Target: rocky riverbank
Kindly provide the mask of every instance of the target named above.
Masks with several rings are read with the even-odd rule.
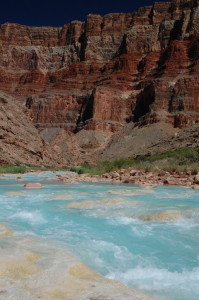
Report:
[[[160,171],[159,173],[155,173],[142,170],[127,170],[123,169],[115,172],[103,174],[102,176],[86,174],[77,174],[73,176],[69,174],[61,175],[57,175],[58,180],[64,182],[68,183],[83,182],[95,182],[104,181],[120,183],[125,183],[142,185],[146,186],[155,187],[158,185],[166,185],[185,186],[195,188],[199,188],[199,175],[192,175],[191,172],[183,173],[179,174],[172,172]]]

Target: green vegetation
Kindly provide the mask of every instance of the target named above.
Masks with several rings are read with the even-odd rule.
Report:
[[[28,165],[21,164],[18,162],[14,165],[8,165],[0,166],[0,174],[23,174],[32,171],[64,171],[68,170],[68,167],[64,166],[60,167],[44,166],[40,166]]]
[[[8,174],[6,173],[15,174],[22,174],[26,172],[27,172],[27,167],[23,166],[16,166],[8,165],[6,166],[1,166],[0,169],[0,174]]]
[[[109,161],[99,162],[94,165],[85,164],[79,167],[71,167],[70,171],[76,172],[79,174],[84,174],[86,173],[94,175],[101,175],[105,173],[109,173],[121,169],[125,169],[132,168],[145,170],[150,171],[161,171],[159,170],[178,172],[185,172],[189,171],[193,174],[197,174],[199,171],[199,148],[195,148],[183,147],[185,148],[180,148],[174,151],[168,151],[161,154],[156,154],[148,156],[138,156],[133,159],[118,159],[113,161]],[[70,169],[66,166],[59,167],[45,166],[39,166],[25,165],[18,162],[14,165],[8,165],[0,167],[0,174],[10,173],[15,174],[23,173],[40,170],[45,171],[65,171]]]
[[[108,161],[100,162],[95,165],[84,164],[80,167],[73,167],[69,170],[77,173],[82,174],[87,173],[95,175],[100,175],[121,169],[126,169],[130,168],[141,169],[149,171],[159,171],[161,170],[177,172],[185,172],[190,171],[195,175],[199,170],[199,148],[195,148],[183,147],[185,148],[180,148],[174,151],[168,151],[161,154],[156,154],[149,156],[138,156],[133,159],[119,159],[112,161]]]

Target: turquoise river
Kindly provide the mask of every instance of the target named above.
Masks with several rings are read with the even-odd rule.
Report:
[[[56,175],[62,173],[42,172],[25,174],[22,181],[16,180],[17,175],[5,175],[0,178],[0,250],[4,251],[0,258],[0,264],[5,264],[6,254],[19,255],[18,241],[22,238],[39,240],[51,245],[56,249],[71,254],[93,270],[107,278],[121,282],[128,287],[150,295],[155,299],[180,300],[199,300],[199,191],[184,187],[160,186],[154,188],[140,187],[135,185],[102,183],[78,183],[70,184],[59,182]],[[0,271],[0,299],[4,299],[3,293],[6,293],[3,283],[8,273]],[[42,182],[42,189],[24,189],[24,184],[29,182]],[[7,230],[8,236],[12,234],[12,241],[1,232]]]

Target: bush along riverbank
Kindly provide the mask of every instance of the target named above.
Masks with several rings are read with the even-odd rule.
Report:
[[[38,166],[26,165],[18,163],[15,165],[6,165],[0,166],[0,174],[23,174],[31,172],[44,171],[65,171],[69,169],[70,168],[65,166],[61,167],[43,166]]]

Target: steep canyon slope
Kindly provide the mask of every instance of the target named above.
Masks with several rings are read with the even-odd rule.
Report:
[[[112,14],[102,17],[98,15],[88,15],[85,22],[75,21],[58,28],[46,27],[31,27],[8,23],[0,25],[0,90],[13,101],[13,111],[16,106],[22,111],[25,109],[31,120],[34,133],[47,150],[40,155],[46,164],[48,155],[57,162],[62,163],[88,161],[96,159],[111,159],[122,156],[130,157],[141,152],[146,153],[149,147],[165,142],[168,148],[167,139],[175,139],[194,124],[194,132],[198,133],[199,106],[199,0],[175,0],[171,2],[157,2],[150,6],[140,8],[137,12]],[[0,156],[1,160],[7,139],[0,136]],[[20,153],[15,159],[20,161],[22,157]],[[27,131],[27,145],[30,138]],[[25,131],[27,124],[23,124]],[[24,162],[29,159],[22,158]],[[40,144],[36,142],[37,148]]]

